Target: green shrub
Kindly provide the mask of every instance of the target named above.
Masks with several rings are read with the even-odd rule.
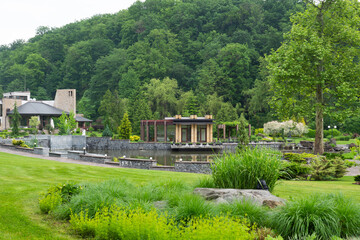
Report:
[[[289,161],[292,162],[303,163],[307,163],[306,157],[307,158],[312,158],[316,157],[316,155],[308,153],[300,153],[302,154],[296,153],[284,153],[284,158]]]
[[[261,179],[265,180],[270,191],[272,191],[279,176],[281,167],[281,153],[267,148],[246,148],[242,151],[238,151],[237,153],[226,153],[219,157],[217,157],[211,166],[212,170],[212,177],[216,186],[220,188],[255,189],[260,181]]]
[[[90,137],[97,137],[97,134],[94,132],[93,131],[90,135]]]
[[[346,167],[346,168],[350,168],[359,165],[355,163],[355,162],[347,160],[346,161],[345,159],[344,164]]]
[[[334,153],[324,152],[323,154],[327,159],[331,159],[338,158],[345,159],[342,153]]]
[[[174,240],[179,239],[196,239],[200,240],[211,239],[255,239],[255,232],[249,227],[248,223],[244,220],[222,216],[211,218],[194,218],[186,224],[176,224],[172,218],[165,215],[160,215],[154,210],[146,212],[141,209],[130,210],[115,206],[103,208],[97,212],[94,218],[89,217],[85,210],[77,214],[72,214],[70,222],[73,229],[83,237],[101,239],[121,239],[125,240],[142,239],[166,240],[170,239]]]
[[[256,239],[256,235],[254,229],[250,227],[246,219],[241,219],[233,218],[226,216],[218,216],[211,218],[196,218],[191,221],[187,226],[182,226],[181,231],[181,235],[180,239],[196,239],[200,240],[217,239],[239,239],[243,240]]]
[[[17,140],[13,139],[12,142],[12,144],[16,146],[20,146],[26,143],[22,140]]]
[[[335,178],[339,178],[343,177],[346,172],[346,168],[345,164],[343,160],[339,158],[331,159],[327,159],[323,157],[317,157],[312,160],[311,165],[312,170],[311,179],[314,180],[331,180]]]
[[[112,137],[113,135],[113,134],[110,129],[108,125],[107,125],[102,133],[102,137]]]
[[[298,178],[301,179],[306,179],[309,174],[310,174],[312,169],[311,168],[309,165],[295,162],[283,162],[282,165],[279,178],[289,180]]]
[[[88,130],[89,131],[91,132],[95,130],[94,129],[93,127],[89,127]]]
[[[255,129],[255,133],[254,134],[256,135],[260,133],[260,134],[264,134],[264,129],[262,128],[257,128],[259,129]]]
[[[343,153],[341,158],[344,159],[354,159],[354,157],[358,154],[354,152],[350,152],[348,153]]]
[[[360,182],[360,175],[356,175],[358,176],[354,176],[354,181],[359,182]]]
[[[330,136],[334,137],[341,136],[342,134],[339,130],[335,129],[332,129],[328,130],[324,130],[323,132],[324,136],[328,136],[332,137]]]
[[[39,199],[39,206],[42,213],[48,213],[52,211],[57,207],[61,205],[62,201],[62,198],[61,193],[57,187],[53,186],[52,187],[48,189],[47,193],[43,194],[42,195]]]
[[[140,136],[135,135],[131,135],[133,136],[130,136],[130,141],[139,141],[140,140]]]
[[[304,134],[307,136],[305,137],[311,138],[315,138],[316,132],[315,130],[309,129],[308,128],[308,133]]]
[[[17,140],[14,139],[13,138],[12,143],[14,146],[18,146],[26,148],[31,148],[22,140]]]
[[[43,194],[41,198],[39,200],[40,210],[44,213],[48,213],[51,211],[53,211],[63,203],[68,203],[74,195],[78,194],[81,190],[83,188],[79,185],[72,183],[64,183],[66,184],[61,184],[53,186],[48,189],[47,193]]]
[[[349,141],[351,138],[351,136],[347,136],[342,135],[334,137],[337,141]]]

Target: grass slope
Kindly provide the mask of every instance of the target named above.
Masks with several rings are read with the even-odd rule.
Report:
[[[170,179],[177,179],[189,183],[193,183],[204,175],[194,174],[170,172],[131,169],[111,168],[98,167],[83,165],[64,163],[3,153],[0,152],[0,239],[76,239],[76,236],[69,235],[68,225],[54,220],[41,214],[38,205],[38,199],[40,194],[48,189],[50,185],[72,181],[75,182],[94,182],[117,178],[125,178],[139,184],[148,182],[153,180]],[[360,185],[352,185],[353,177],[345,177],[340,181],[322,182],[283,181],[275,187],[274,194],[287,199],[294,198],[320,192],[341,192],[348,196],[360,201]]]
[[[67,234],[67,225],[55,222],[51,219],[44,219],[44,215],[41,215],[38,204],[38,199],[40,194],[48,189],[50,185],[72,181],[78,182],[101,181],[108,179],[121,178],[126,178],[137,183],[143,183],[157,179],[178,179],[185,182],[191,183],[197,180],[201,175],[195,174],[129,169],[97,167],[83,165],[64,163],[3,153],[0,153],[0,239],[74,239],[74,237]]]

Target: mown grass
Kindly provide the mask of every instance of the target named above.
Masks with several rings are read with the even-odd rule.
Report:
[[[70,234],[69,225],[63,222],[55,220],[40,213],[38,202],[40,194],[46,191],[51,185],[68,182],[98,182],[106,180],[122,178],[138,184],[146,183],[155,180],[179,180],[185,183],[194,184],[204,175],[194,174],[131,169],[109,168],[64,163],[3,153],[0,153],[0,239],[76,239],[76,236]],[[352,185],[353,177],[344,177],[340,181],[322,182],[283,181],[275,187],[274,194],[287,199],[300,197],[309,194],[322,192],[327,193],[334,193],[341,192],[346,196],[352,196],[355,200],[360,201],[360,192],[359,185]]]
[[[195,174],[154,171],[148,171],[133,169],[107,168],[57,162],[34,158],[25,157],[3,153],[0,153],[0,239],[75,239],[75,237],[68,234],[69,233],[67,224],[57,222],[49,218],[44,218],[39,209],[38,200],[41,193],[46,191],[52,185],[71,181],[78,182],[94,182],[103,181],[108,179],[125,178],[139,184],[158,179],[176,179],[188,183],[194,183],[201,175]]]

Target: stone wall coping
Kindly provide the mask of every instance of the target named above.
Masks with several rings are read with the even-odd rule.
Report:
[[[210,164],[210,162],[204,161],[193,161],[195,162],[189,161],[177,161],[174,163],[181,164]]]
[[[30,148],[21,147],[19,146],[15,146],[16,150],[17,149],[28,151],[34,151],[34,149]]]
[[[172,166],[153,166],[150,168],[156,169],[154,168],[165,169],[173,169],[176,167]]]
[[[100,158],[98,159],[102,158],[107,159],[111,159],[111,157],[102,155],[98,155],[84,154],[80,154],[80,157],[85,157]]]
[[[85,151],[78,151],[70,150],[72,151],[68,151],[68,153],[76,153],[80,154],[84,152]]]
[[[15,148],[15,145],[10,144],[6,144],[2,143],[1,145],[7,147]]]
[[[123,158],[122,157],[118,158],[119,161],[123,160],[128,161],[135,161],[150,162],[157,162],[156,160],[152,159],[153,160],[149,159],[143,159],[129,158]]]

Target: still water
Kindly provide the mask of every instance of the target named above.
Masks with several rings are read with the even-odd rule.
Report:
[[[183,151],[161,150],[88,150],[89,153],[103,154],[107,154],[108,156],[115,157],[119,158],[125,156],[131,158],[148,159],[152,158],[153,160],[157,160],[158,165],[169,166],[173,166],[175,163],[175,161],[179,161],[180,159],[183,161],[212,161],[218,154],[222,154],[218,150],[217,152],[209,151]]]

